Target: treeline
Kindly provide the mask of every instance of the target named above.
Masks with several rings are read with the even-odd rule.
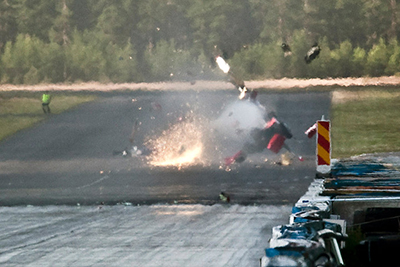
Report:
[[[205,79],[213,79],[220,74],[211,58],[217,54],[223,54],[235,73],[246,79],[257,79],[291,77],[303,78],[316,77],[348,77],[394,75],[400,72],[400,47],[398,40],[400,33],[398,26],[400,8],[394,0],[337,0],[327,1],[305,0],[86,0],[0,0],[0,83],[29,84],[86,81],[115,82],[128,82]],[[309,64],[305,63],[304,56],[315,41],[322,48],[318,58]],[[289,44],[292,51],[291,55],[285,56],[281,48],[282,41]]]

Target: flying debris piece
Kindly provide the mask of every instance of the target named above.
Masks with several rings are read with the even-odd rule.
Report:
[[[305,134],[309,137],[307,138],[311,138],[316,134],[317,130],[317,123],[316,123],[313,125],[305,131]]]
[[[314,43],[314,44],[311,48],[307,53],[305,57],[305,60],[307,64],[311,63],[319,54],[321,50],[321,49],[318,44],[319,43]]]
[[[238,151],[234,156],[225,158],[225,166],[229,166],[233,163],[235,162],[239,163],[244,162],[247,156],[243,151]]]
[[[221,201],[229,203],[230,201],[230,197],[227,193],[223,192],[222,191],[219,195],[219,197]]]
[[[220,69],[224,72],[224,73],[229,74],[229,80],[232,84],[236,86],[240,92],[239,99],[244,99],[246,95],[249,90],[247,89],[243,80],[234,75],[230,68],[229,64],[220,56],[217,56],[215,60]]]
[[[244,99],[248,90],[247,89],[244,85],[243,87],[238,87],[238,88],[240,92],[239,99]]]
[[[284,53],[284,57],[290,56],[292,53],[290,46],[286,43],[282,43],[281,47]]]
[[[113,155],[116,156],[120,156],[125,157],[129,156],[133,157],[146,156],[150,155],[152,151],[145,146],[144,146],[140,149],[136,146],[132,146],[132,148],[130,149],[126,148],[125,150],[119,151],[113,151]]]
[[[116,156],[121,156],[126,157],[129,153],[128,149],[126,148],[125,150],[119,151],[113,151],[113,155]]]
[[[138,149],[138,148],[137,146],[133,146],[130,152],[131,156],[133,157],[137,156],[141,156],[143,154],[142,150]]]
[[[221,56],[217,56],[216,58],[216,62],[218,66],[223,72],[227,74],[230,70],[230,66],[229,65]]]

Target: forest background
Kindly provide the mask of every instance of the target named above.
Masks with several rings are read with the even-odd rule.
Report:
[[[121,83],[126,82],[148,82],[173,80],[214,79],[218,76],[213,59],[217,54],[222,54],[232,67],[236,75],[246,80],[290,78],[325,78],[397,75],[400,71],[400,45],[398,41],[400,34],[400,7],[395,0],[331,0],[327,1],[309,0],[0,0],[0,83],[25,84],[50,83],[66,83],[92,81]],[[310,64],[305,63],[304,56],[316,41],[322,49],[318,58]],[[285,57],[280,45],[284,42],[290,45],[292,53]]]

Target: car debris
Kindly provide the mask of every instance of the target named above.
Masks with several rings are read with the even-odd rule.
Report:
[[[316,41],[311,48],[307,53],[305,57],[305,60],[306,64],[310,64],[313,60],[317,58],[320,53],[321,49]]]

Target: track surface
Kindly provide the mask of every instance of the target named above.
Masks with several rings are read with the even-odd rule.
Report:
[[[237,95],[230,91],[214,91],[202,92],[186,91],[169,93],[153,93],[137,92],[104,94],[96,101],[59,115],[52,115],[44,122],[30,129],[22,131],[0,143],[0,205],[18,205],[97,204],[101,203],[112,204],[126,202],[137,204],[170,203],[191,203],[212,204],[218,202],[219,191],[225,191],[232,195],[232,204],[281,204],[294,203],[306,190],[315,175],[315,141],[305,138],[304,131],[323,115],[329,119],[330,99],[329,93],[288,93],[282,94],[260,93],[258,99],[261,104],[277,112],[278,116],[290,126],[296,140],[289,140],[288,144],[292,149],[305,157],[305,162],[294,161],[290,166],[281,166],[272,163],[280,157],[267,151],[260,154],[253,154],[246,162],[233,167],[231,171],[220,168],[221,160],[238,148],[228,147],[217,155],[209,150],[210,164],[179,169],[175,167],[151,167],[144,162],[142,157],[123,157],[119,155],[113,155],[113,151],[120,151],[130,146],[129,137],[136,118],[141,123],[134,143],[141,144],[148,135],[157,135],[187,113],[199,114],[211,120],[217,118],[222,108],[236,100]],[[152,102],[159,103],[163,108],[159,111],[152,109]]]
[[[236,94],[230,91],[203,92],[199,93],[190,91],[178,93],[144,93],[104,94],[99,100],[60,115],[51,116],[43,123],[33,128],[23,131],[0,143],[0,229],[0,266],[147,266],[259,266],[259,258],[263,256],[274,226],[287,223],[292,205],[306,190],[315,175],[315,141],[306,139],[303,132],[323,114],[328,118],[331,97],[326,93],[274,94],[260,94],[259,101],[268,108],[276,110],[278,116],[290,126],[296,139],[288,141],[290,148],[306,157],[304,162],[294,161],[289,167],[272,164],[280,157],[268,151],[252,155],[243,163],[227,171],[220,167],[220,161],[240,149],[240,144],[228,142],[217,151],[213,149],[214,143],[207,144],[205,155],[208,162],[191,167],[151,167],[140,157],[123,157],[112,153],[130,146],[129,137],[136,119],[142,123],[138,129],[135,144],[140,145],[146,137],[160,134],[181,117],[191,111],[213,121],[225,107],[236,100]],[[217,203],[220,190],[231,194],[231,205],[189,205],[192,203],[211,204]],[[158,102],[162,107],[161,111],[151,110],[152,102]],[[170,203],[191,203],[187,205],[170,205]],[[133,204],[169,203],[154,205],[137,205]],[[111,205],[95,205],[103,202]],[[67,207],[59,204],[74,204]],[[125,204],[113,206],[116,202]],[[25,205],[12,207],[4,205]],[[239,204],[258,204],[244,206]]]

